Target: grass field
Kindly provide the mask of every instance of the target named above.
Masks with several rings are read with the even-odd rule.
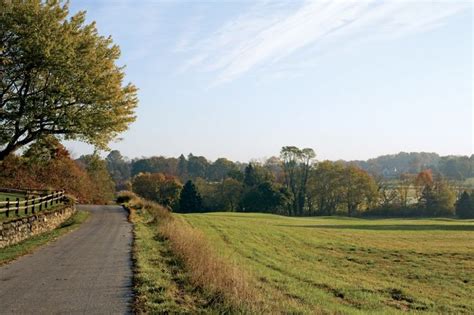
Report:
[[[261,214],[212,213],[180,215],[193,226],[203,231],[218,252],[248,271],[264,296],[267,303],[284,312],[327,313],[399,313],[404,311],[438,313],[474,313],[474,224],[474,220],[430,219],[416,220],[400,219],[370,220],[346,218],[292,218]]]

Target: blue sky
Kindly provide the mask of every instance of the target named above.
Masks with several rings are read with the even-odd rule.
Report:
[[[100,35],[111,35],[122,51],[120,63],[126,66],[127,79],[139,87],[138,119],[120,140],[109,145],[129,157],[158,155],[175,156],[191,152],[213,160],[223,156],[236,160],[245,161],[277,155],[283,145],[292,145],[315,148],[319,159],[363,159],[401,151],[422,151],[469,155],[473,153],[473,1],[295,1],[157,1],[71,0],[71,11],[86,10],[89,21],[96,21]],[[68,146],[75,156],[93,151],[86,144],[68,142]]]

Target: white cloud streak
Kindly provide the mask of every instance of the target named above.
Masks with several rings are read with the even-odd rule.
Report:
[[[280,62],[298,52],[317,48],[322,49],[330,44],[342,45],[361,40],[388,40],[427,31],[440,26],[450,17],[460,12],[471,9],[473,5],[471,1],[446,1],[442,2],[390,0],[386,1],[374,0],[361,1],[334,0],[330,1],[306,1],[295,7],[294,2],[277,4],[270,2],[259,3],[245,13],[229,21],[219,29],[207,37],[194,43],[186,42],[186,52],[191,55],[179,71],[196,71],[216,72],[215,85],[233,80],[259,67],[267,67]]]

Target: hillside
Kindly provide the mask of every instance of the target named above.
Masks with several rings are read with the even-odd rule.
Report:
[[[396,154],[389,154],[380,156],[363,161],[348,161],[357,165],[370,173],[388,178],[397,178],[402,174],[407,173],[414,174],[426,169],[431,169],[436,173],[438,173],[447,178],[457,180],[463,180],[467,178],[474,177],[474,155],[469,156],[455,156],[451,155],[445,156],[441,156],[436,153],[418,152],[400,152]]]
[[[474,267],[474,220],[433,219],[419,220],[369,220],[342,218],[292,218],[262,214],[214,213],[181,215],[191,225],[203,231],[220,254],[234,261],[251,274],[264,295],[268,303],[283,311],[309,312],[380,313],[397,313],[401,311],[425,311],[441,313],[473,313],[474,278],[470,272]]]

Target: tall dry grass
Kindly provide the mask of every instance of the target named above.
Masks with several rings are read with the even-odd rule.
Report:
[[[251,283],[248,276],[235,264],[219,256],[202,232],[192,227],[186,221],[174,217],[160,224],[159,229],[160,234],[168,240],[172,251],[183,263],[189,274],[190,280],[194,286],[202,288],[213,303],[218,303],[226,307],[230,311],[239,311],[256,312],[261,304],[261,300],[257,291]]]
[[[189,275],[189,280],[193,286],[200,289],[208,300],[210,304],[219,305],[229,312],[244,312],[257,313],[263,310],[264,303],[259,293],[247,274],[234,263],[218,255],[203,233],[190,225],[182,219],[173,215],[170,211],[157,203],[145,200],[133,194],[126,193],[130,198],[128,205],[131,209],[145,211],[152,216],[152,223],[156,224],[159,234],[169,242],[169,247],[173,253],[183,265]]]

